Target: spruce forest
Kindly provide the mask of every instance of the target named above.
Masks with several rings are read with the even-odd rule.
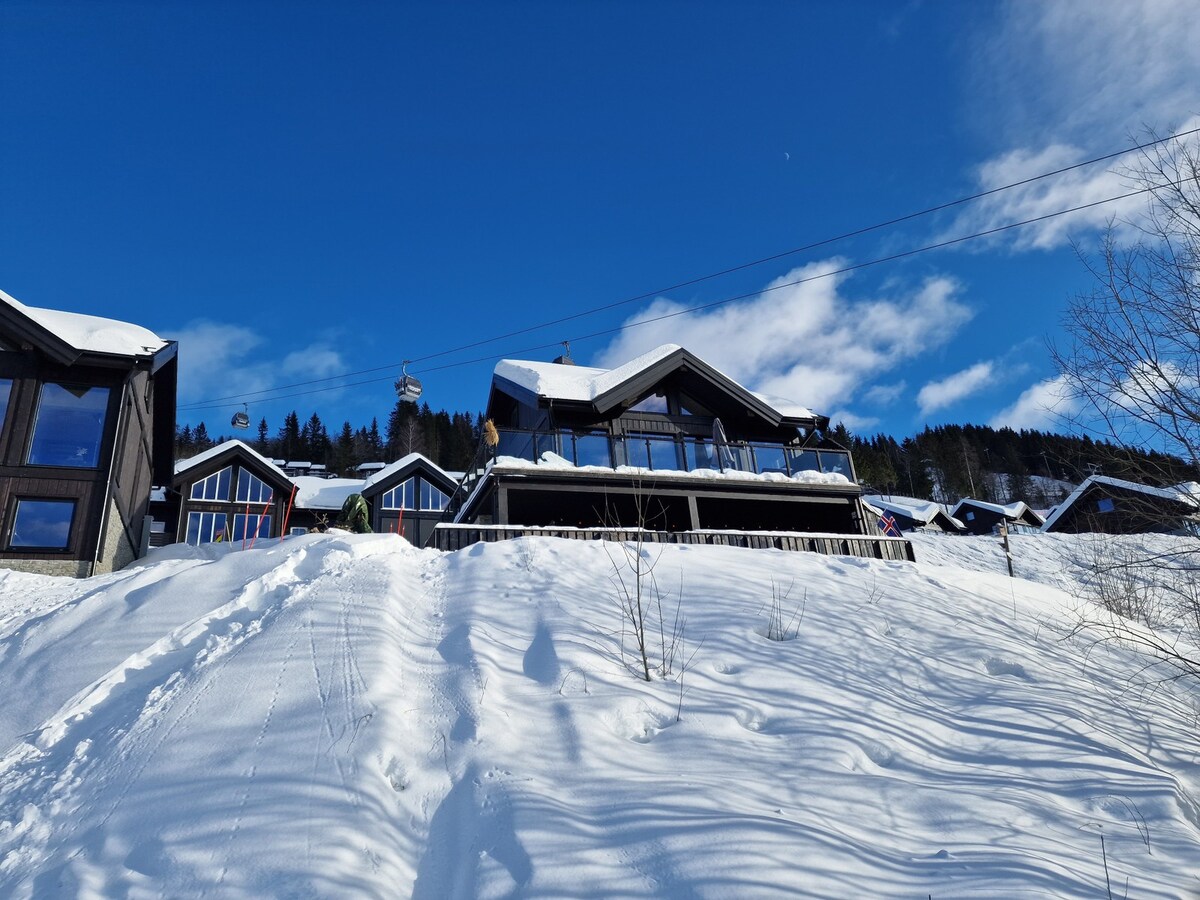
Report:
[[[828,436],[852,452],[858,479],[868,493],[898,494],[952,504],[967,496],[991,502],[1007,503],[1020,500],[1040,509],[1059,503],[1070,487],[1093,473],[1164,486],[1197,479],[1195,471],[1180,459],[1151,450],[1117,446],[1109,442],[1046,432],[973,425],[940,425],[899,440],[889,435],[859,436],[838,423]],[[316,412],[302,422],[295,410],[286,416],[282,426],[273,430],[265,418],[248,432],[212,437],[204,422],[176,429],[176,458],[185,459],[235,436],[269,458],[323,464],[331,474],[353,478],[356,466],[368,462],[389,462],[418,451],[448,471],[461,472],[470,466],[479,444],[484,420],[480,412],[451,412],[397,402],[381,431],[377,417],[356,428],[347,420],[332,436]]]

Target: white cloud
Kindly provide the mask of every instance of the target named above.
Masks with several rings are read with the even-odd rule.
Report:
[[[279,357],[263,351],[263,339],[249,328],[196,319],[183,327],[167,331],[179,342],[179,404],[185,405],[221,397],[246,397],[252,408],[256,399],[251,394],[285,383],[292,383],[330,376],[347,370],[349,366],[338,352],[323,344],[316,343]],[[224,403],[231,409],[240,408],[241,399],[232,399]],[[207,411],[187,414],[204,418]],[[219,418],[222,408],[217,408],[212,415]]]
[[[977,170],[979,186],[986,189],[1052,170],[1131,143],[1130,136],[1144,136],[1147,126],[1163,134],[1200,126],[1200,20],[1193,0],[1058,0],[1044,3],[1011,1],[1001,7],[998,22],[988,22],[988,32],[972,45],[975,69],[973,105],[984,128],[1004,136],[1007,146]],[[972,205],[947,232],[957,234],[1026,219],[1124,193],[1131,186],[1118,172],[1137,160],[1133,155],[1001,193]],[[1016,249],[1043,249],[1063,245],[1071,234],[1104,226],[1110,218],[1134,217],[1144,206],[1144,198],[1131,198],[1015,230],[1010,235]]]
[[[903,394],[907,387],[907,382],[902,381],[892,384],[874,385],[863,394],[864,401],[874,405],[887,407],[895,403]]]
[[[995,428],[1009,427],[1015,429],[1048,429],[1060,424],[1066,419],[1078,412],[1079,404],[1073,395],[1066,376],[1061,375],[1034,384],[1023,392],[1015,403],[995,415],[989,424]]]
[[[797,401],[823,412],[856,401],[859,389],[905,362],[949,341],[972,316],[970,308],[960,299],[961,287],[953,279],[937,276],[928,278],[914,288],[891,287],[886,296],[855,300],[844,294],[844,276],[832,276],[794,285],[788,283],[837,269],[845,261],[836,259],[801,267],[770,283],[768,289],[754,298],[706,311],[689,313],[623,331],[599,356],[595,365],[616,366],[662,343],[679,343],[750,388]],[[661,297],[628,321],[635,321],[678,312],[687,305]]]
[[[990,361],[983,361],[940,380],[928,383],[922,387],[917,396],[917,403],[923,416],[951,405],[973,394],[990,384],[993,380],[994,364]]]

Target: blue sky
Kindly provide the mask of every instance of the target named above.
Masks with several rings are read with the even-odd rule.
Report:
[[[130,320],[180,341],[182,406],[180,419],[221,432],[242,398],[276,430],[287,410],[317,411],[331,427],[388,415],[396,365],[646,293],[638,303],[414,364],[434,408],[481,410],[495,357],[551,358],[566,338],[578,363],[611,365],[667,340],[683,344],[753,388],[796,399],[861,431],[907,434],[942,421],[1053,427],[1043,403],[1055,390],[1047,349],[1067,298],[1089,285],[1069,242],[1087,245],[1109,216],[1136,213],[1121,203],[960,247],[765,293],[700,313],[584,339],[643,317],[703,304],[1122,192],[1113,164],[1091,168],[966,207],[661,294],[662,288],[1123,147],[1148,126],[1163,133],[1200,124],[1200,20],[1188,2],[770,3],[63,3],[0,2],[0,288],[28,304]],[[391,367],[347,380],[377,382],[271,400],[256,391],[374,367]]]

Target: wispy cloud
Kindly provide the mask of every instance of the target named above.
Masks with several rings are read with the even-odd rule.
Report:
[[[850,409],[860,392],[899,365],[949,341],[973,315],[957,281],[937,275],[907,288],[894,285],[882,296],[855,298],[847,294],[845,276],[835,276],[784,287],[779,286],[836,269],[846,261],[835,259],[798,268],[774,281],[757,297],[716,309],[687,314],[623,331],[597,358],[596,365],[616,366],[660,344],[678,342],[750,388],[801,402],[820,411],[838,409],[847,421],[857,415]],[[628,321],[636,321],[681,311],[687,305],[670,299],[658,299]]]
[[[980,188],[988,189],[1071,164],[1114,149],[1152,128],[1162,134],[1200,126],[1200,17],[1192,0],[1059,0],[1053,3],[1012,2],[1002,5],[999,19],[976,47],[976,105],[992,130],[1005,136],[1008,144],[976,170]],[[1120,172],[1136,160],[1132,157],[1092,166],[990,197],[963,213],[948,232],[978,231],[1119,195],[1132,187]],[[1075,234],[1138,215],[1146,202],[1137,196],[1026,227],[1008,234],[1015,250],[1046,249],[1060,246]]]
[[[926,415],[949,406],[977,392],[991,383],[993,379],[994,365],[992,361],[983,361],[937,381],[930,382],[921,388],[917,396],[917,401],[921,414]]]
[[[1079,404],[1065,376],[1059,376],[1038,382],[1022,392],[1017,401],[994,416],[989,424],[996,428],[1007,427],[1015,429],[1054,429],[1079,411]]]

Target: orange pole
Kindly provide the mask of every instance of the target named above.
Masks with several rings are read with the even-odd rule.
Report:
[[[293,501],[298,491],[297,486],[293,484],[286,511],[281,528],[281,533],[280,540],[282,541],[286,533]]]

